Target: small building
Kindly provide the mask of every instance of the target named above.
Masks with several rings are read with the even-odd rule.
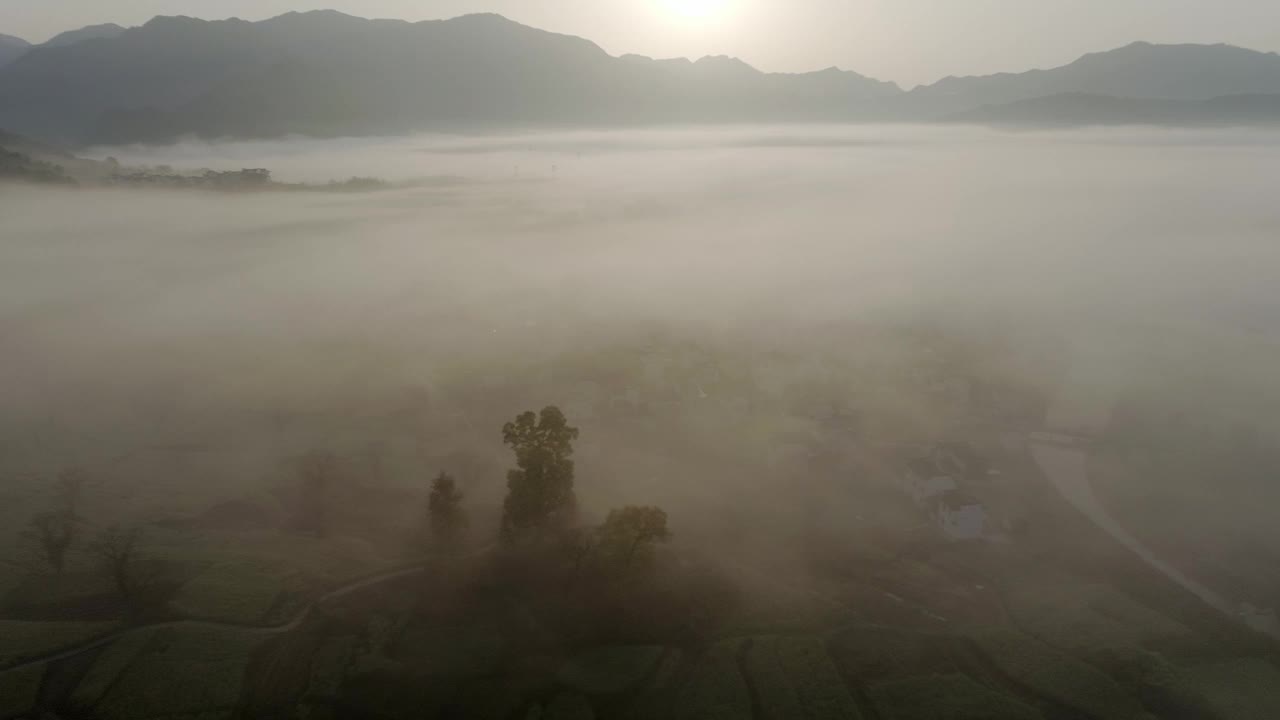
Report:
[[[1237,616],[1242,622],[1255,631],[1272,635],[1280,635],[1280,622],[1274,610],[1257,607],[1249,603],[1241,603],[1237,611]]]
[[[954,477],[943,470],[933,458],[918,458],[908,462],[904,476],[904,482],[906,491],[918,505],[925,505],[931,500],[947,492],[957,490],[958,484]]]
[[[967,482],[981,481],[987,477],[989,470],[987,464],[971,445],[965,442],[948,441],[937,443],[932,450],[932,456],[939,467],[945,469],[948,473],[961,478]]]
[[[961,488],[988,475],[988,466],[970,445],[959,443],[939,443],[930,448],[927,452],[908,461],[904,473],[904,489],[918,506],[932,518],[946,537],[956,541],[977,539],[984,536],[989,516],[987,508],[983,502]]]
[[[966,493],[957,490],[945,493],[939,497],[936,514],[936,518],[942,531],[951,539],[957,541],[978,539],[982,537],[985,531],[987,512],[984,504],[976,498]]]

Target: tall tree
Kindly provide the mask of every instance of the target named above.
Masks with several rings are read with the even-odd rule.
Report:
[[[443,472],[433,480],[428,502],[428,524],[430,533],[436,547],[443,549],[450,549],[456,547],[463,537],[468,526],[468,519],[460,504],[464,495],[457,490],[455,478]]]
[[[648,556],[655,544],[667,542],[673,537],[668,528],[668,520],[666,512],[656,507],[627,506],[610,512],[605,522],[599,529],[600,545],[614,558],[621,562],[624,567],[629,568],[639,559]]]
[[[539,413],[525,412],[503,427],[503,442],[512,447],[516,457],[516,468],[508,471],[508,495],[505,501],[501,530],[504,541],[511,541],[529,534],[541,535],[546,530],[568,524],[575,510],[573,449],[572,442],[579,436],[579,429],[570,426],[561,410],[549,405]]]

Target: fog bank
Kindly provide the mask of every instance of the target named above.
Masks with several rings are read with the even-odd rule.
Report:
[[[978,341],[987,372],[1024,366],[1022,355],[1050,358],[1027,375],[1069,373],[1079,347],[1102,355],[1108,382],[1126,389],[1158,371],[1194,375],[1216,367],[1214,382],[1251,395],[1250,418],[1271,418],[1280,296],[1274,285],[1280,212],[1268,189],[1280,186],[1280,135],[1136,131],[1003,134],[984,129],[816,128],[645,131],[471,138],[443,137],[96,149],[125,163],[225,169],[266,166],[281,180],[317,182],[357,175],[407,182],[393,190],[359,194],[219,194],[176,191],[73,191],[0,187],[0,334],[5,349],[0,374],[1,471],[15,483],[72,463],[121,479],[120,504],[147,503],[149,482],[193,488],[192,506],[258,482],[279,459],[320,446],[352,451],[382,447],[411,482],[412,467],[475,448],[490,497],[501,493],[500,421],[534,405],[597,406],[610,367],[632,367],[643,348],[683,346],[720,358],[719,376],[759,377],[769,363],[818,363],[832,377],[873,417],[895,402],[925,433],[932,413],[910,394],[890,401],[876,395],[875,373],[896,366],[886,336],[925,328]],[[585,408],[582,493],[590,505],[620,500],[707,501],[742,477],[731,463],[742,436],[682,434],[628,447],[623,434],[597,433]]]

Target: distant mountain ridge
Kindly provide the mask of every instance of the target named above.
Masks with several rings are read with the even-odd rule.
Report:
[[[1160,100],[1204,101],[1223,96],[1280,94],[1280,55],[1254,51],[1227,45],[1160,45],[1138,42],[1112,51],[1088,54],[1070,64],[1053,69],[975,77],[948,77],[934,84],[912,90],[904,99],[904,107],[919,114],[944,116],[988,105],[1004,104],[1046,96],[1078,94]]]
[[[1189,127],[1231,125],[1280,125],[1280,94],[1229,95],[1208,100],[1170,100],[1131,98],[1077,93],[1068,93],[1022,100],[1011,103],[985,106],[951,116],[947,120],[951,122],[995,125],[1057,127],[1136,125],[1160,125]]]
[[[489,13],[435,21],[365,20],[331,10],[288,14],[260,22],[159,16],[141,27],[97,26],[67,33],[0,69],[0,126],[37,138],[73,144],[171,141],[183,136],[258,138],[298,134],[318,136],[394,134],[413,131],[586,126],[603,127],[667,123],[927,121],[1016,122],[999,118],[1059,116],[1069,125],[1077,118],[1142,117],[1212,121],[1216,112],[1240,122],[1272,122],[1267,98],[1280,95],[1280,56],[1223,45],[1134,45],[1084,56],[1065,66],[1022,73],[948,79],[905,92],[896,85],[835,68],[802,74],[764,73],[735,58],[656,59],[635,55],[612,56],[588,40],[531,28]],[[1210,101],[1227,96],[1254,99],[1246,112],[1237,104]]]
[[[126,28],[113,24],[102,24],[82,28],[62,33],[40,45],[34,45],[20,38],[0,34],[0,68],[10,64],[29,53],[34,48],[40,47],[47,48],[62,47],[93,39],[107,39],[116,37],[125,32]]]
[[[111,39],[117,37],[125,32],[126,28],[110,23],[106,24],[94,25],[62,33],[39,46],[45,48],[63,47],[85,41],[99,39]]]
[[[30,47],[29,43],[21,38],[0,34],[0,69],[17,59],[27,52]]]
[[[899,94],[897,86],[841,71],[771,76],[728,58],[709,58],[694,63],[612,57],[588,40],[529,28],[496,15],[470,15],[444,21],[365,20],[330,11],[290,14],[257,23],[160,17],[109,40],[36,50],[0,73],[0,127],[71,143],[161,141],[184,135],[264,137],[294,133],[329,135],[395,133],[427,128],[456,129],[491,127],[635,124],[655,122],[709,122],[852,119],[864,111],[866,100]]]

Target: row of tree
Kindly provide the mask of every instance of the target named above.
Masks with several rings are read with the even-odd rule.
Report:
[[[653,545],[671,540],[666,512],[656,507],[629,506],[611,511],[601,526],[588,529],[578,527],[573,443],[579,436],[579,429],[571,426],[560,408],[548,405],[538,413],[524,412],[502,428],[504,444],[510,446],[515,456],[515,467],[507,472],[507,490],[500,528],[500,541],[507,546],[535,543],[569,537],[576,549],[579,564],[589,558],[607,558],[629,568],[652,551]],[[463,497],[453,476],[442,473],[432,481],[427,510],[429,533],[439,548],[448,549],[459,547],[470,524],[461,504]]]
[[[611,511],[602,525],[590,529],[578,526],[573,443],[580,435],[559,409],[551,405],[538,413],[524,412],[502,428],[503,441],[515,452],[515,467],[507,473],[507,489],[500,528],[500,541],[505,547],[555,545],[573,547],[575,569],[579,569],[596,559],[629,569],[650,555],[655,545],[671,540],[666,513],[657,507],[629,506]],[[42,563],[58,575],[64,571],[69,553],[81,540],[82,530],[88,525],[79,512],[86,477],[78,471],[67,471],[56,481],[51,509],[33,518],[24,535]],[[336,457],[318,453],[305,456],[297,466],[298,488],[295,525],[299,530],[325,536],[332,523],[334,487],[340,476]],[[140,528],[110,527],[84,543],[84,549],[111,578],[122,597],[134,605],[145,586],[139,561]],[[432,481],[426,508],[426,530],[435,549],[450,554],[464,546],[470,523],[456,478],[443,472]]]
[[[58,575],[64,571],[69,553],[81,539],[82,530],[87,524],[79,512],[86,476],[78,470],[67,470],[60,474],[54,485],[54,499],[51,509],[34,517],[22,536],[35,551],[39,561]],[[84,549],[109,576],[125,601],[136,601],[143,588],[137,565],[137,553],[141,531],[137,528],[122,528],[113,526],[102,530],[84,544]]]

